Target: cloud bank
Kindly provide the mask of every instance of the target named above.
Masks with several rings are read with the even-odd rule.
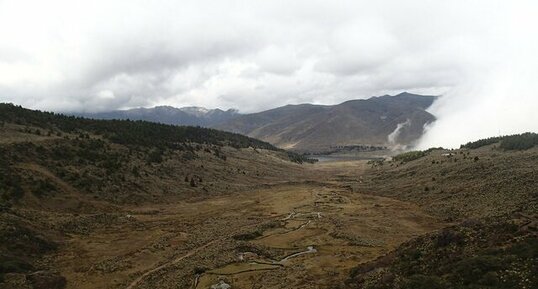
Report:
[[[244,112],[252,112],[292,103],[308,102],[330,104],[352,99],[405,91],[444,95],[430,110],[439,120],[429,127],[419,147],[438,146],[454,146],[477,137],[538,130],[536,86],[537,48],[538,6],[535,1],[350,1],[205,1],[54,1],[0,0],[0,102],[11,102],[34,108],[61,111],[96,111],[166,104],[176,106],[196,105],[211,108],[237,108]]]

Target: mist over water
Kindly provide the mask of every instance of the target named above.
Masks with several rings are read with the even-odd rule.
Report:
[[[493,136],[513,134],[527,132],[538,132],[538,35],[535,30],[538,25],[535,17],[529,17],[529,13],[537,12],[536,5],[513,5],[504,11],[503,17],[497,22],[492,22],[491,30],[496,32],[489,37],[477,40],[476,46],[481,53],[470,54],[466,66],[462,71],[461,81],[434,103],[428,110],[437,117],[437,121],[425,127],[425,134],[417,145],[419,149],[442,146],[448,148],[455,148],[466,142]]]
[[[467,142],[483,138],[527,132],[538,132],[537,100],[531,83],[522,83],[523,86],[517,86],[516,82],[512,82],[509,87],[499,87],[498,83],[491,82],[491,86],[483,89],[456,89],[442,97],[428,110],[438,118],[435,122],[426,126],[424,135],[418,144],[418,149],[426,149],[432,147],[456,148]]]

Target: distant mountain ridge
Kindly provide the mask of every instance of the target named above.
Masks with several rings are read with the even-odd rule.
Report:
[[[126,110],[117,110],[108,112],[92,113],[81,113],[76,115],[96,119],[119,119],[142,120],[166,124],[179,125],[185,125],[209,127],[222,122],[226,121],[239,115],[238,111],[234,109],[225,110],[217,109],[208,109],[201,107],[197,107],[193,106],[189,107],[177,108],[170,106],[158,106],[151,108],[138,108]]]
[[[189,107],[177,108],[169,106],[159,106],[152,108],[140,108],[107,112],[77,114],[81,116],[97,119],[119,119],[142,120],[167,124],[209,127],[241,134],[260,139],[282,148],[300,151],[323,151],[333,146],[369,145],[395,147],[410,145],[422,136],[424,125],[434,121],[435,117],[425,110],[435,101],[436,96],[425,96],[405,92],[394,96],[387,95],[365,99],[351,100],[335,105],[320,105],[308,104],[288,105],[256,113],[241,114],[236,110],[207,109],[202,107]]]
[[[412,94],[405,92],[394,96],[387,95],[365,99],[347,101],[336,105],[317,105],[309,104],[289,105],[257,113],[238,116],[216,126],[216,128],[247,135],[256,138],[266,141],[282,148],[300,151],[322,151],[332,146],[351,145],[385,145],[391,147],[404,146],[412,144],[421,137],[426,124],[435,121],[435,117],[425,110],[435,101],[436,96],[427,96]]]

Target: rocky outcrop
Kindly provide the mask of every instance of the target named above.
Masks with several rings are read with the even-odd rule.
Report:
[[[215,284],[210,287],[212,289],[230,289],[231,287],[231,285],[227,284],[225,281],[221,280],[220,279],[219,283]]]

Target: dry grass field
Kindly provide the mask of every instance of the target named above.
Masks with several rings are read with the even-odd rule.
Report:
[[[190,288],[208,288],[222,279],[234,288],[329,288],[345,279],[352,267],[386,253],[404,241],[443,226],[438,220],[424,213],[415,205],[388,198],[354,193],[344,186],[340,186],[335,179],[347,176],[356,177],[356,168],[365,166],[365,162],[341,163],[327,163],[309,165],[303,172],[305,177],[300,180],[217,196],[195,201],[143,206],[124,206],[122,214],[83,235],[73,233],[55,254],[44,259],[48,266],[56,268],[67,280],[67,288]],[[301,252],[309,252],[304,254],[292,255]]]

